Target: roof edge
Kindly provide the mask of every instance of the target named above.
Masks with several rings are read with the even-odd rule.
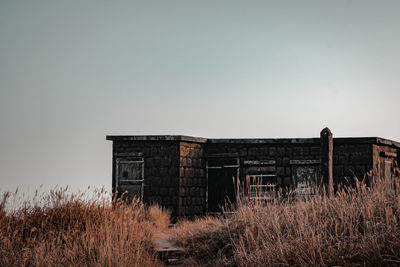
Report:
[[[207,138],[179,135],[107,135],[105,140],[118,141],[179,141],[199,143],[221,144],[225,143],[230,144],[317,144],[320,142],[320,138]],[[382,144],[400,148],[400,142],[395,141],[378,137],[334,137],[333,140],[335,144]]]
[[[395,141],[388,139],[386,139],[378,137],[375,139],[377,139],[377,143],[379,144],[383,144],[396,147],[399,148],[400,148],[400,142]]]
[[[320,143],[319,138],[211,138],[213,139],[208,139],[208,143],[218,144],[219,143],[227,143],[248,144],[309,144]]]
[[[205,143],[207,142],[207,139],[205,138],[189,136],[181,135],[107,135],[105,140],[116,141],[184,141],[188,142]]]

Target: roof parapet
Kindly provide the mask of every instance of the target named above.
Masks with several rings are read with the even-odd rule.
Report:
[[[107,135],[105,140],[118,141],[179,141],[201,143],[221,144],[225,143],[230,144],[320,144],[320,138],[206,138],[181,135]],[[395,141],[378,137],[333,137],[334,144],[381,144],[400,148],[400,143]]]

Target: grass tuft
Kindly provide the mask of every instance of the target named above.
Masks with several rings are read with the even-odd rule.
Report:
[[[147,208],[140,201],[135,200],[129,205],[121,201],[111,201],[104,191],[99,191],[96,200],[87,200],[84,194],[77,195],[68,193],[64,188],[42,195],[40,204],[33,202],[25,202],[21,208],[9,211],[5,209],[7,201],[12,201],[10,194],[5,194],[0,204],[0,266],[156,266],[161,264],[157,258],[152,248],[152,238],[159,231],[167,230],[169,223],[169,213],[156,206]]]
[[[271,201],[267,204],[257,201],[244,203],[234,214],[227,216],[202,218],[192,222],[186,221],[179,223],[170,233],[172,239],[187,250],[186,259],[194,266],[351,266],[391,266],[400,264],[400,228],[399,224],[400,208],[400,185],[399,178],[395,178],[390,187],[384,181],[376,179],[368,188],[365,183],[358,183],[355,188],[341,188],[334,197],[329,198],[324,194],[320,194],[308,200],[284,201]]]

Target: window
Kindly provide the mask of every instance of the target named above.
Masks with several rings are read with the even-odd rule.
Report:
[[[130,201],[135,197],[143,198],[144,186],[144,161],[142,157],[118,157],[116,160],[116,190],[126,198]]]
[[[251,175],[248,175],[249,181],[249,198],[253,200],[270,200],[274,197],[276,190],[276,175],[272,174],[255,174]]]
[[[317,176],[317,166],[307,165],[300,166],[302,165],[298,166],[296,166],[295,165],[293,174],[295,181],[298,196],[304,196],[311,195],[315,194],[315,183]]]
[[[143,160],[132,160],[120,159],[118,162],[118,179],[119,183],[129,182],[142,181],[143,179]]]
[[[248,190],[248,195],[251,200],[268,200],[272,199],[275,195],[277,183],[275,160],[265,159],[258,159],[256,160],[245,160],[244,163],[246,169]]]

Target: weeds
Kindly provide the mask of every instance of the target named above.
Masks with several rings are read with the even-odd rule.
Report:
[[[236,212],[217,217],[206,217],[191,221],[181,220],[176,227],[168,231],[170,238],[185,249],[184,264],[194,266],[387,266],[400,265],[400,178],[394,178],[391,183],[377,179],[364,183],[356,183],[355,187],[341,187],[333,197],[328,197],[323,191],[309,199],[279,199],[279,194],[266,203],[260,200],[241,202]],[[6,210],[6,203],[12,200],[10,194],[5,194],[0,202],[0,266],[158,266],[162,265],[153,251],[152,241],[155,236],[167,230],[169,222],[169,214],[156,206],[146,207],[136,199],[129,205],[121,201],[110,201],[101,191],[95,200],[89,201],[82,195],[67,194],[67,190],[56,190],[42,196],[40,202],[25,203],[20,209]]]
[[[60,189],[41,196],[41,203],[27,202],[21,208],[7,212],[5,208],[7,200],[10,200],[10,194],[6,194],[0,204],[0,266],[154,266],[160,264],[152,249],[152,239],[155,232],[167,229],[169,222],[169,213],[156,206],[147,208],[136,199],[129,205],[121,201],[112,202],[105,192],[99,191],[96,199],[89,201],[82,195],[68,195],[66,189]]]
[[[324,194],[319,194],[308,200],[284,201],[269,201],[267,205],[261,201],[255,201],[243,203],[234,215],[199,219],[193,222],[182,222],[170,233],[173,240],[186,248],[188,261],[192,265],[215,266],[332,266],[379,266],[386,265],[391,266],[400,264],[400,230],[399,221],[400,211],[399,178],[395,178],[389,190],[384,181],[376,180],[369,187],[364,183],[357,183],[355,188],[341,188],[334,197],[329,198]]]

